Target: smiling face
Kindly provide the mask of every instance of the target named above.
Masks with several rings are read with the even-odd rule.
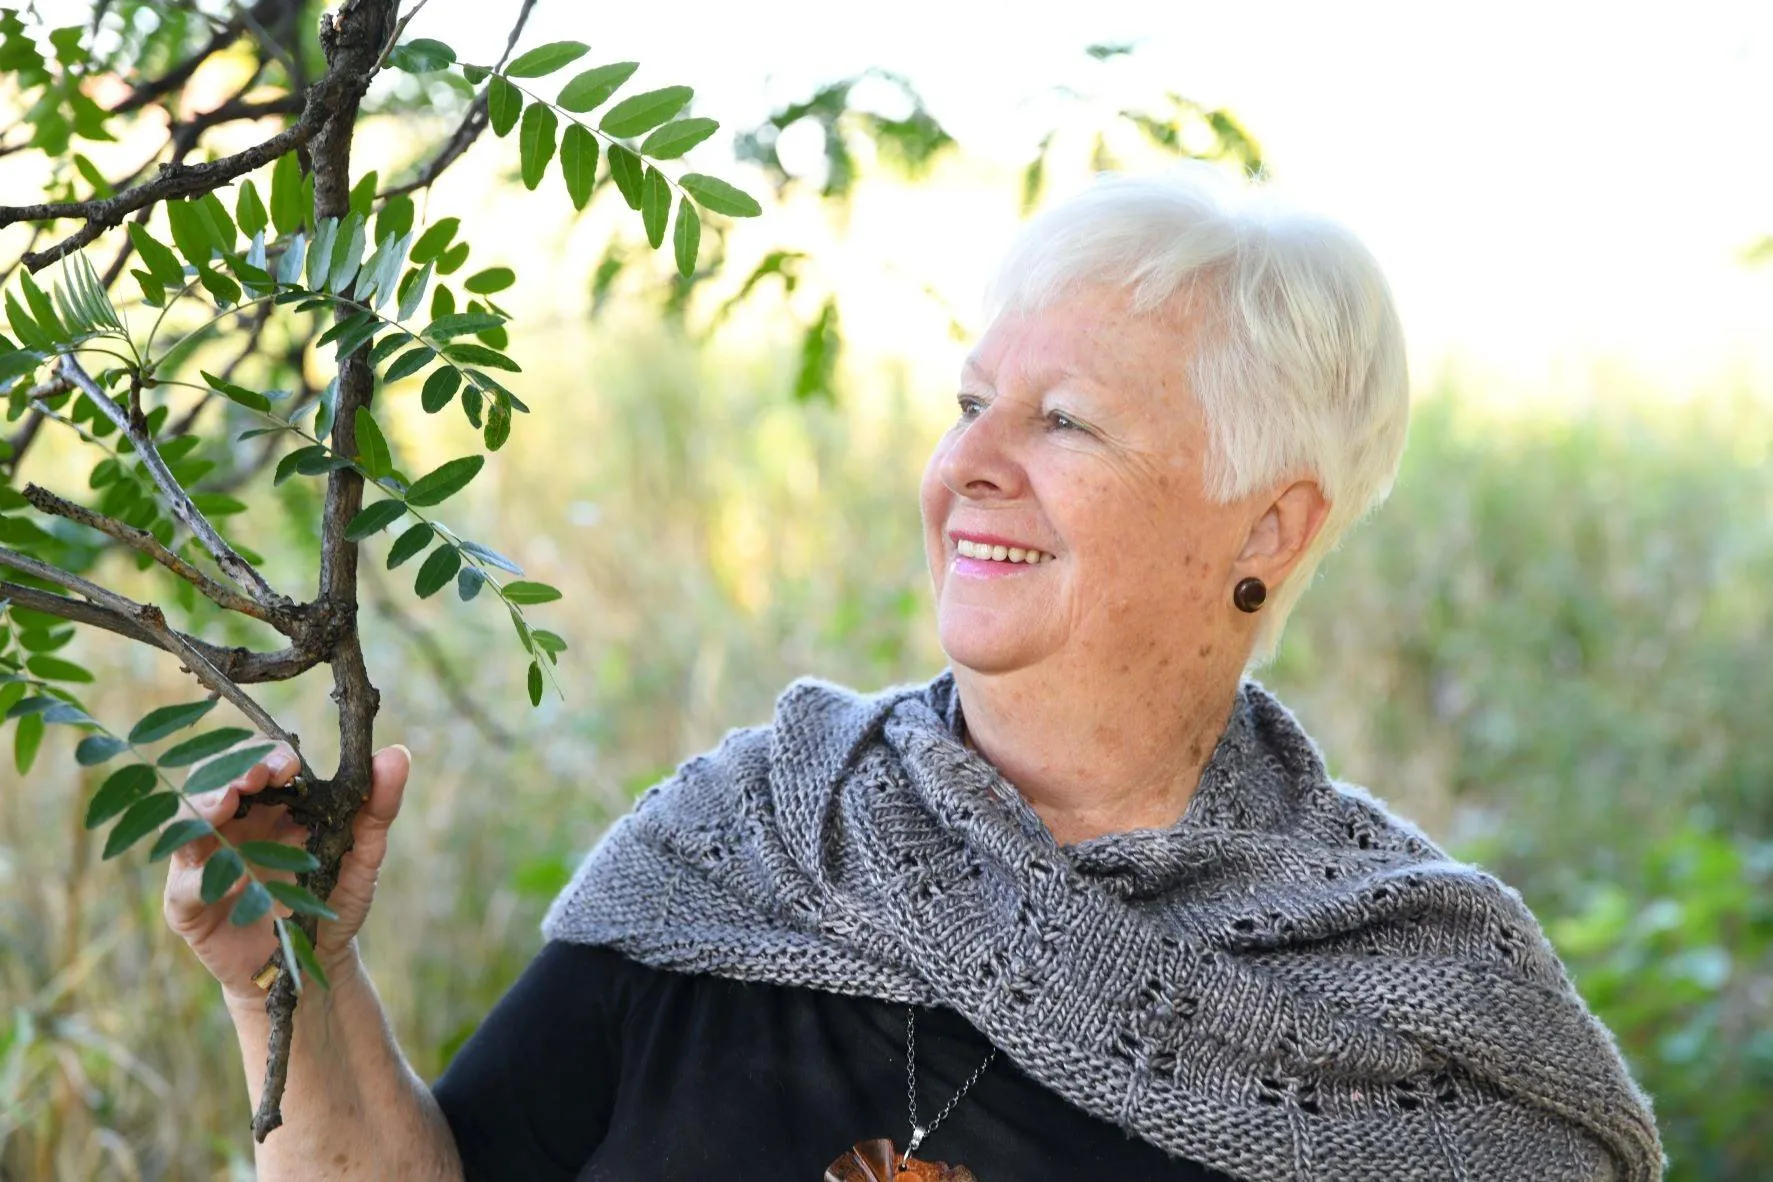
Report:
[[[1184,362],[1191,344],[1189,321],[1169,309],[1144,318],[1131,314],[1124,289],[1087,286],[1035,313],[1006,312],[991,325],[963,365],[957,421],[937,444],[925,472],[921,493],[927,555],[937,598],[940,641],[953,664],[980,674],[1008,673],[1044,663],[1076,675],[1078,690],[1088,692],[1090,679],[1195,664],[1235,632],[1230,588],[1245,571],[1235,566],[1251,537],[1254,501],[1214,505],[1204,493],[1205,425],[1188,388]]]

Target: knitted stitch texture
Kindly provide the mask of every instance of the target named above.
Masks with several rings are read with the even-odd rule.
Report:
[[[958,704],[950,672],[927,684],[865,695],[815,680],[796,681],[780,698],[772,725],[740,729],[645,793],[592,849],[542,922],[547,939],[609,946],[654,967],[954,1008],[1044,1087],[1166,1150],[1251,1182],[1337,1180],[1487,1182],[1649,1182],[1665,1166],[1649,1100],[1632,1079],[1608,1030],[1590,1013],[1518,892],[1482,870],[1453,860],[1362,788],[1329,780],[1317,746],[1275,696],[1248,679],[1185,814],[1173,827],[1112,833],[1061,848],[1021,795],[957,737]]]

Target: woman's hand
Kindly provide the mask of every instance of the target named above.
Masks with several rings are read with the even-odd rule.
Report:
[[[246,887],[243,875],[217,904],[204,904],[199,896],[204,865],[221,844],[215,837],[204,837],[172,853],[162,908],[169,927],[185,940],[222,987],[229,1003],[260,1002],[264,995],[251,979],[279,945],[271,915],[288,916],[288,909],[276,903],[271,913],[244,927],[233,926],[228,918],[232,902]],[[387,831],[398,814],[411,762],[407,748],[397,745],[379,750],[373,758],[371,793],[353,821],[354,845],[341,862],[338,881],[327,902],[339,918],[318,923],[315,951],[321,966],[336,984],[341,974],[357,970],[354,938],[367,916],[387,846]],[[287,785],[299,766],[289,746],[281,743],[261,761],[226,787],[190,798],[190,802],[230,843],[269,840],[300,846],[307,840],[307,829],[290,819],[284,806],[255,807],[243,818],[234,817],[240,798],[273,786]],[[253,872],[263,878],[293,880],[293,875],[254,867]]]

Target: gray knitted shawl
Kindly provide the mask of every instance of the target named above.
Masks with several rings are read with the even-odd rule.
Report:
[[[1061,848],[1021,795],[957,738],[958,705],[951,674],[867,697],[820,681],[797,681],[780,698],[772,725],[732,731],[716,750],[686,762],[609,829],[550,908],[541,930],[550,939],[610,946],[650,966],[956,1009],[1033,1078],[1085,1110],[1168,1151],[1250,1182],[1360,1179],[1483,1182],[1659,1179],[1664,1160],[1648,1100],[1632,1079],[1609,1032],[1588,1011],[1519,893],[1483,871],[1455,861],[1362,789],[1330,780],[1315,744],[1276,697],[1248,679],[1184,816],[1172,828],[1108,834]]]

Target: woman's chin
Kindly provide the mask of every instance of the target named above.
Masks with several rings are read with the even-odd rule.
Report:
[[[1010,672],[1032,662],[1028,634],[1000,626],[980,627],[973,623],[952,625],[944,622],[938,631],[941,645],[951,664],[982,674],[996,674]]]

